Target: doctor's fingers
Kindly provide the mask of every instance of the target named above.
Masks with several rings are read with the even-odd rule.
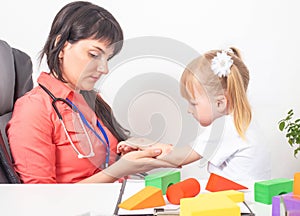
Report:
[[[131,152],[127,154],[122,157],[116,162],[107,168],[103,170],[104,173],[110,176],[112,176],[116,178],[119,178],[133,174],[147,172],[153,169],[158,168],[176,168],[178,167],[170,163],[165,161],[160,160],[150,157],[136,157],[132,157],[126,158],[127,155],[141,156],[140,154],[136,154],[136,153],[140,153],[145,154],[145,152],[143,151],[138,151],[134,152]]]
[[[162,153],[162,150],[158,148],[153,148],[149,149],[146,149],[142,151],[133,151],[128,153],[122,157],[123,159],[128,160],[135,161],[133,160],[144,159],[150,159],[156,157]]]

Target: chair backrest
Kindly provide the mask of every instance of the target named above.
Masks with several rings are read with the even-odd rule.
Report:
[[[20,97],[33,88],[32,71],[32,62],[30,57],[25,53],[17,49],[11,47],[4,41],[0,40],[0,107],[0,130],[1,134],[0,145],[0,163],[1,167],[0,178],[0,183],[20,183],[20,181],[12,166],[12,159],[9,145],[6,134],[6,126],[11,117],[15,101]]]
[[[7,150],[6,151],[6,146],[3,140],[2,134],[0,133],[0,174],[0,183],[21,183],[20,179],[18,175],[15,171],[13,167],[12,161]]]

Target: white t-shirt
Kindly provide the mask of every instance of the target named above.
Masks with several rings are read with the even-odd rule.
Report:
[[[208,161],[208,172],[217,174],[233,180],[261,180],[270,179],[271,171],[271,165],[270,153],[258,127],[252,122],[245,134],[246,139],[244,140],[240,137],[236,130],[232,115],[227,115],[217,119],[209,126],[204,128],[203,132],[199,135],[191,145],[194,150],[205,159]]]

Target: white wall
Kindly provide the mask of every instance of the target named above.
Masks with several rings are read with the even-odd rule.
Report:
[[[289,109],[294,108],[296,115],[300,117],[300,109],[298,83],[300,77],[299,68],[300,33],[298,29],[300,17],[298,2],[294,0],[285,1],[281,0],[204,0],[188,0],[182,1],[166,0],[162,1],[158,0],[146,1],[135,0],[127,1],[115,0],[105,1],[96,0],[91,1],[98,4],[109,10],[119,21],[124,31],[125,39],[130,39],[143,36],[155,36],[169,38],[169,41],[175,40],[201,53],[210,49],[223,48],[231,45],[235,46],[241,50],[246,64],[249,68],[251,75],[249,94],[255,116],[264,132],[266,138],[272,151],[272,177],[292,177],[294,172],[300,171],[299,159],[293,158],[293,150],[288,145],[283,134],[278,129],[277,124]],[[27,52],[32,58],[34,65],[34,78],[46,67],[38,68],[37,57],[46,39],[52,20],[59,9],[69,1],[54,0],[50,1],[21,1],[11,0],[1,4],[0,11],[0,39],[5,40],[12,46]],[[103,96],[112,104],[117,103],[115,99],[119,89],[128,81],[141,74],[152,72],[165,74],[178,80],[183,69],[183,65],[170,59],[158,58],[146,56],[142,58],[132,59],[115,69],[118,73],[114,72],[100,83]],[[159,110],[149,110],[151,116],[147,116],[146,129],[143,124],[137,122],[133,123],[137,133],[146,133],[144,129],[151,131],[152,114],[159,113]],[[186,176],[198,169],[195,164],[189,166]],[[183,128],[173,127],[175,142],[179,139],[177,132]],[[188,118],[182,112],[176,113],[170,117]],[[175,96],[175,104],[170,104],[175,112],[179,97]],[[164,56],[180,53],[180,49],[171,51]],[[165,131],[172,142],[172,132]],[[205,171],[200,171],[198,175],[205,175]],[[169,105],[164,103],[162,107]],[[166,124],[170,120],[165,120]]]

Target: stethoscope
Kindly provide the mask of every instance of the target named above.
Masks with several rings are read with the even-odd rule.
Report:
[[[109,163],[110,153],[110,146],[108,137],[104,129],[101,125],[97,118],[97,126],[100,130],[104,137],[106,142],[102,139],[100,135],[92,128],[86,119],[81,111],[67,98],[66,99],[60,98],[55,97],[46,87],[40,84],[38,85],[51,97],[52,101],[52,105],[63,127],[65,133],[72,147],[77,154],[79,159],[86,158],[90,158],[95,156],[94,149],[93,151],[93,146],[84,125],[86,125],[104,145],[106,150],[105,167],[108,167]],[[90,150],[90,152],[88,155],[84,155],[81,153],[79,151],[74,144],[69,134],[63,121],[62,115],[60,113],[56,105],[56,104],[59,100],[60,101],[64,103],[72,109],[78,116],[79,121],[87,138]]]

